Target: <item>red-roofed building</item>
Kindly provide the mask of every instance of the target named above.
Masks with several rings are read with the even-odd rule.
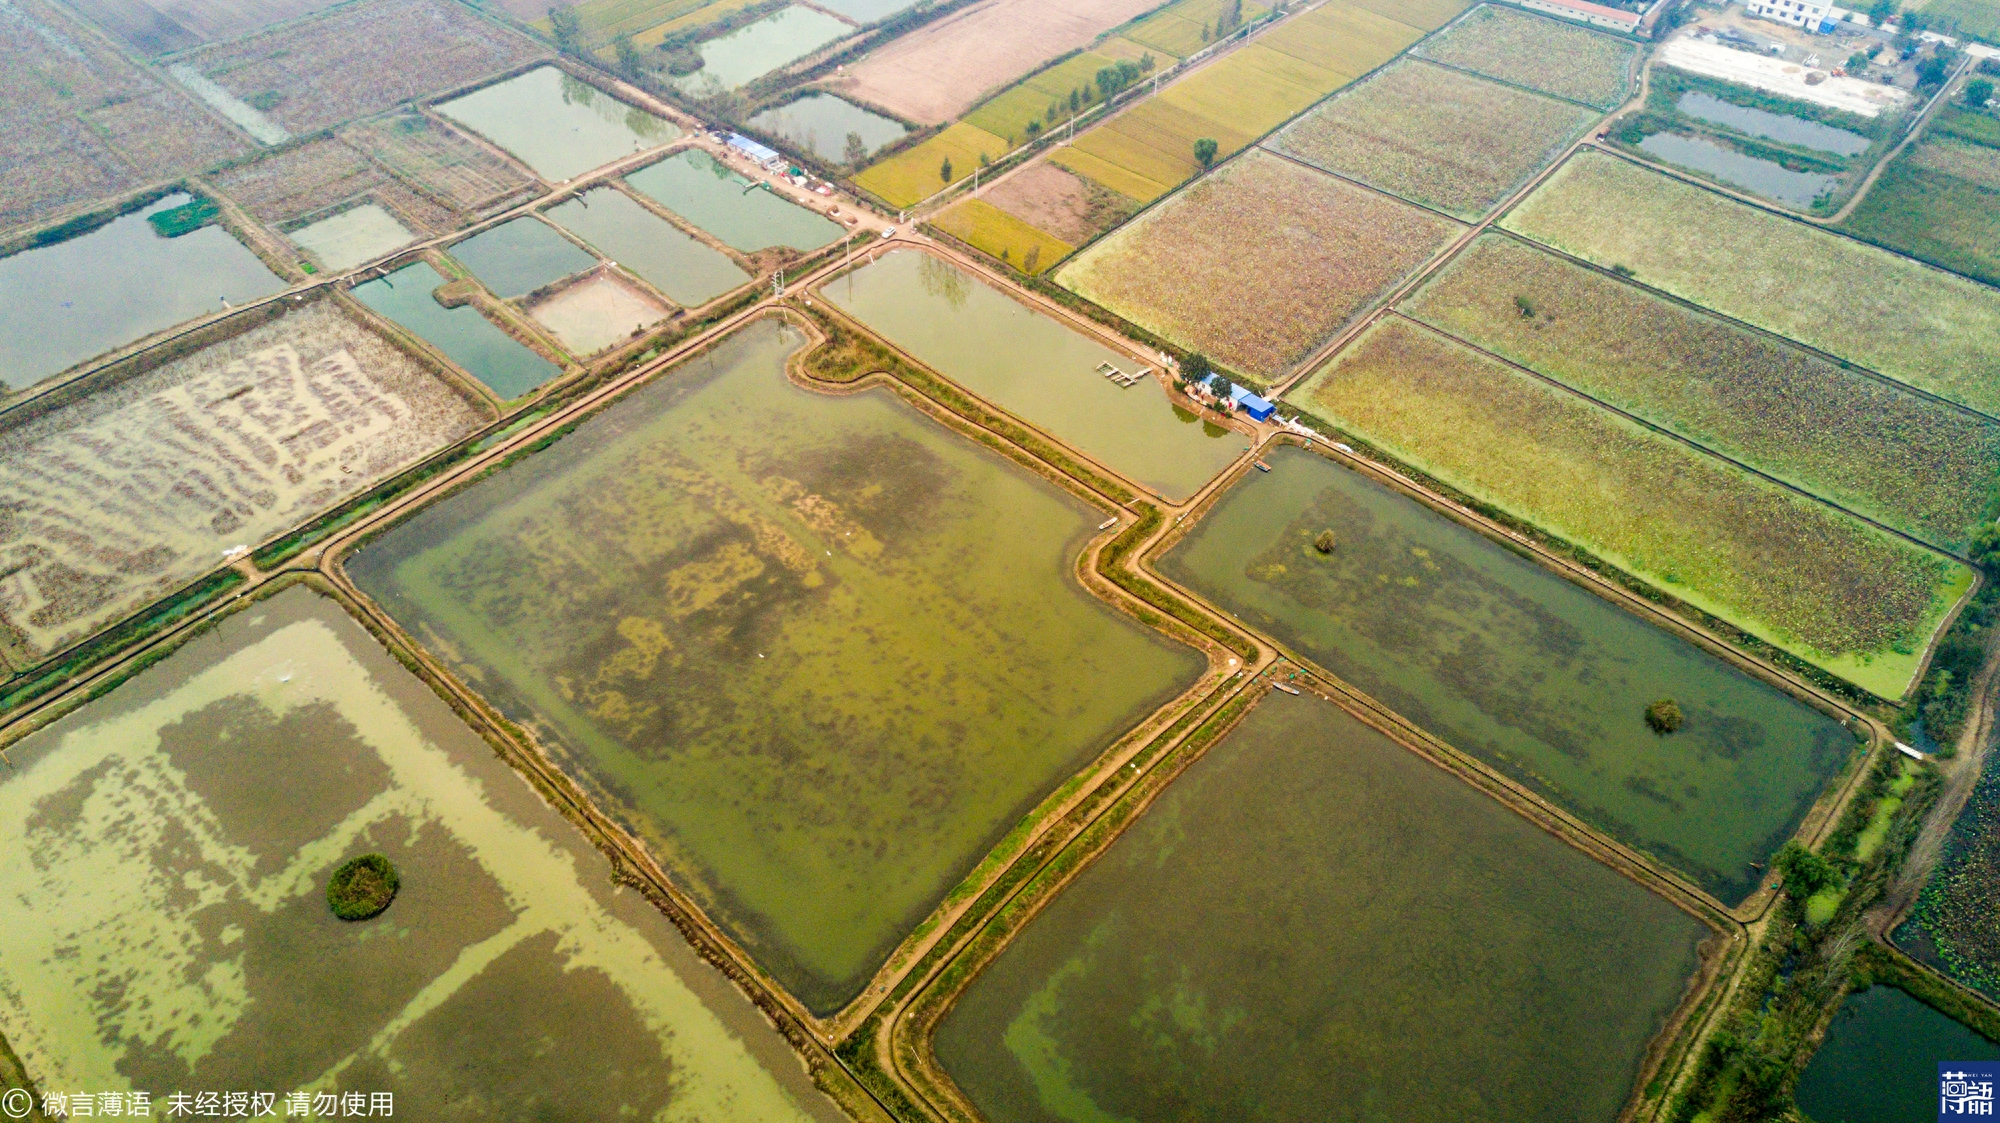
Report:
[[[1639,14],[1581,0],[1515,0],[1521,7],[1625,33],[1636,33],[1641,20]]]

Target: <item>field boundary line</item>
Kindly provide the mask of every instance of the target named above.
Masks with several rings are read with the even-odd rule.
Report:
[[[1569,395],[1588,403],[1698,452],[1714,458],[1808,500],[1848,515],[1882,532],[1931,552],[1941,554],[1967,565],[1971,561],[1949,548],[1931,543],[1782,478],[1589,393],[1397,308],[1389,308],[1385,318],[1399,319],[1450,341]]]

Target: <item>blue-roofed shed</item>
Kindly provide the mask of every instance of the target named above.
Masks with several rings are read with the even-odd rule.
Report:
[[[752,139],[737,133],[731,133],[727,142],[729,146],[743,152],[763,167],[782,162],[783,158],[780,153]]]
[[[1219,397],[1226,396],[1234,406],[1258,422],[1266,421],[1274,414],[1274,405],[1261,397],[1212,373],[1204,382],[1209,391]]]

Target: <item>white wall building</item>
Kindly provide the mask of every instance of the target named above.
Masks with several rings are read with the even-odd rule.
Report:
[[[1814,0],[1746,0],[1746,8],[1749,14],[1802,27],[1811,31],[1817,31],[1822,23],[1831,18],[1832,5]]]

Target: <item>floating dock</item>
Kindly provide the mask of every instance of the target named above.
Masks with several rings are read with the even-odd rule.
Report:
[[[1127,373],[1108,361],[1098,364],[1097,371],[1122,388],[1129,388],[1152,374],[1152,367],[1143,368],[1135,373]]]

